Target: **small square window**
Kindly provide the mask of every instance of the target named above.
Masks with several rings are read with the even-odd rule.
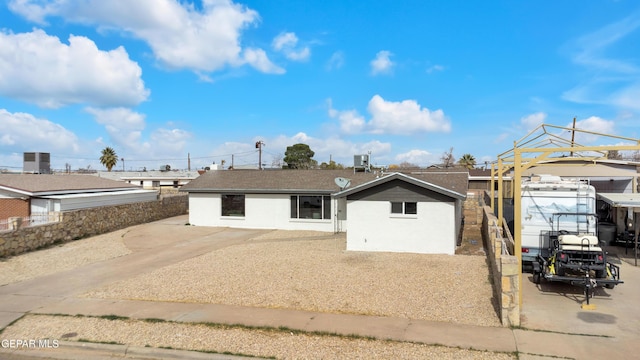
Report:
[[[405,202],[405,209],[404,213],[407,214],[417,214],[417,203],[415,202]]]
[[[391,202],[391,213],[394,214],[402,214],[403,212],[403,203],[401,202]]]

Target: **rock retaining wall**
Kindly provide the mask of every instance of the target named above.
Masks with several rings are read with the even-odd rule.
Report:
[[[0,257],[12,256],[27,252],[53,244],[60,243],[105,233],[131,226],[154,221],[188,213],[188,195],[167,196],[157,201],[136,203],[112,206],[108,206],[64,212],[59,222],[20,228],[13,230],[0,232]]]
[[[493,280],[494,294],[499,303],[500,320],[503,326],[508,327],[520,325],[520,308],[519,304],[520,278],[519,268],[521,265],[516,257],[503,250],[509,249],[508,240],[503,233],[504,229],[498,225],[498,220],[493,214],[490,207],[485,205],[483,215],[483,237],[486,241],[491,275]]]

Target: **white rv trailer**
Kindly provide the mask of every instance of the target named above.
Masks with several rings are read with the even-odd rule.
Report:
[[[596,192],[594,187],[583,181],[575,179],[562,179],[558,176],[542,175],[534,175],[529,179],[523,181],[521,196],[521,235],[522,257],[523,266],[528,267],[537,259],[538,255],[547,256],[551,255],[545,253],[549,248],[550,237],[558,236],[554,232],[560,230],[575,234],[586,234],[597,235],[595,209],[596,211]],[[573,213],[582,215],[554,217],[553,215],[560,213]],[[554,219],[561,223],[553,224]],[[594,214],[588,216],[583,214]]]

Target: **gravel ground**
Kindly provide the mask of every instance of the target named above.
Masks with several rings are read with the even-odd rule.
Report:
[[[128,231],[125,229],[114,232],[76,241],[66,243],[61,245],[0,260],[0,285],[17,282],[76,268],[87,264],[107,260],[132,253],[123,243],[122,237]]]
[[[95,289],[84,295],[88,297],[225,304],[400,317],[487,326],[501,326],[492,305],[492,291],[484,256],[461,256],[350,252],[345,251],[345,236],[311,231],[272,231],[239,245],[231,246],[145,274]],[[403,359],[426,358],[451,359],[515,359],[514,355],[409,343],[334,336],[325,336],[276,330],[263,330],[162,322],[157,323],[135,320],[109,320],[100,318],[34,315],[28,315],[2,331],[2,339],[27,339],[50,338],[99,342],[114,342],[132,345],[233,353],[289,359],[330,358],[393,358]],[[129,254],[122,241],[135,234],[127,229],[12,258],[0,263],[0,285],[71,269],[85,264]]]
[[[516,359],[516,355],[403,342],[389,341],[379,341],[359,338],[324,335],[314,335],[277,330],[251,330],[243,328],[171,323],[152,323],[143,321],[36,315],[29,315],[5,330],[1,336],[6,339],[63,339],[69,341],[79,340],[97,342],[114,342],[137,346],[164,347],[215,352],[225,352],[262,357],[274,357],[280,359],[485,359],[505,360]]]
[[[280,236],[283,232],[271,232],[251,243],[226,248],[96,289],[83,296],[97,298],[225,304],[244,306],[293,309],[335,313],[346,313],[419,319],[485,326],[500,326],[492,301],[492,291],[484,256],[421,255],[415,254],[347,252],[344,233],[333,237],[314,240],[290,240],[310,236],[309,232],[287,239]],[[271,237],[278,237],[278,241],[264,242]]]

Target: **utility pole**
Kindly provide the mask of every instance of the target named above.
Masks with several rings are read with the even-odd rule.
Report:
[[[259,160],[258,169],[261,170],[262,170],[262,146],[266,145],[265,144],[262,140],[260,140],[256,142],[255,146],[259,151]]]
[[[571,141],[571,145],[572,149],[574,147],[575,131],[576,122],[576,118],[574,115],[573,121],[572,134]],[[573,151],[570,152],[570,157],[573,157]]]
[[[121,158],[122,162],[123,169],[123,173],[125,170],[125,159],[123,158]]]
[[[191,166],[190,153],[188,153],[188,171],[191,171]]]

